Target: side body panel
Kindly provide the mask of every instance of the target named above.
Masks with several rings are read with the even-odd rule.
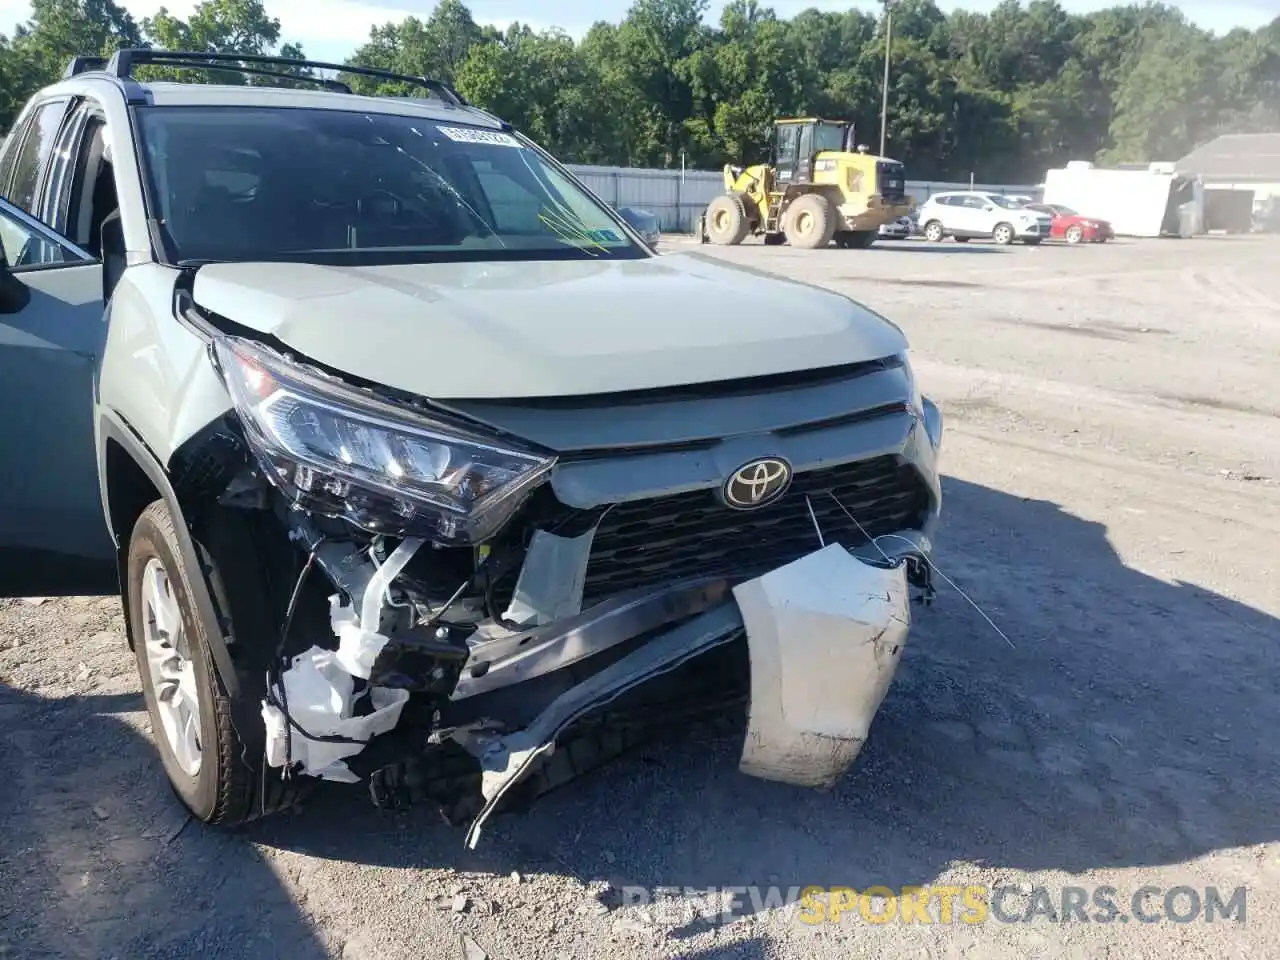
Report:
[[[19,272],[32,295],[29,304],[16,314],[0,316],[0,440],[0,488],[5,494],[0,516],[0,555],[6,568],[4,593],[61,593],[110,589],[112,551],[97,492],[92,419],[92,380],[106,330],[101,299],[101,265],[94,263]]]

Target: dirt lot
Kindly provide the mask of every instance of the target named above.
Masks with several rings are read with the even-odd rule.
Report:
[[[632,957],[1232,958],[1274,956],[1280,929],[1280,669],[1280,390],[1280,238],[1207,238],[1080,248],[901,243],[860,251],[746,247],[715,254],[848,292],[902,325],[910,336],[921,380],[946,413],[946,504],[939,563],[1011,637],[1013,650],[949,589],[919,618],[906,661],[855,770],[829,795],[796,790],[739,776],[735,735],[697,730],[681,742],[659,744],[492,826],[474,854],[429,810],[379,814],[358,791],[326,790],[302,811],[230,836],[187,824],[161,782],[116,602],[91,599],[3,602],[0,632],[0,957],[461,958],[463,932],[495,958]],[[806,925],[795,912],[754,910],[749,893],[737,919],[620,904],[625,888],[750,886],[1012,884],[1003,914],[1021,914],[1043,885],[1057,901],[1064,886],[1114,886],[1119,918],[1102,922],[869,923],[854,910],[842,925]],[[1149,885],[1148,912],[1160,919],[1166,889],[1247,886],[1247,921],[1137,922],[1129,896]],[[1195,913],[1184,890],[1172,905],[1181,916]]]

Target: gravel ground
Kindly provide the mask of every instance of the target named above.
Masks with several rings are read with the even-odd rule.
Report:
[[[1203,238],[1040,249],[911,242],[817,253],[750,246],[713,254],[850,292],[907,329],[922,382],[946,413],[946,516],[938,562],[1010,636],[1013,650],[953,591],[919,616],[903,667],[854,770],[829,794],[792,789],[738,775],[735,735],[699,731],[645,750],[493,824],[475,853],[430,810],[380,814],[355,790],[325,789],[302,810],[230,835],[188,824],[162,783],[116,600],[82,598],[0,602],[0,957],[421,958],[689,957],[1102,958],[1274,956],[1280,927],[1279,632],[1280,408],[1274,377],[1280,350],[1280,238]],[[1020,912],[1038,888],[1114,886],[1123,921],[871,924],[854,913],[841,924],[807,925],[792,911],[740,909],[733,922],[695,905],[650,912],[621,901],[628,886],[699,888],[751,885],[1013,885],[1004,912]],[[1144,887],[1247,888],[1247,921],[1127,923],[1130,893]]]

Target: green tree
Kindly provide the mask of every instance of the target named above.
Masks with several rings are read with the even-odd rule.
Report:
[[[16,29],[12,40],[0,43],[0,130],[6,130],[19,109],[36,90],[56,80],[72,57],[79,55],[107,55],[120,48],[137,46],[142,43],[141,32],[133,17],[122,7],[109,0],[32,0],[30,18]]]
[[[426,21],[411,16],[397,24],[390,23],[372,28],[368,42],[358,48],[348,61],[350,65],[381,69],[410,76],[431,78],[452,85],[475,45],[497,40],[498,33],[490,28],[481,28],[460,0],[441,0]],[[420,96],[423,91],[411,86],[351,76],[344,78],[357,90],[368,93]]]
[[[268,15],[261,0],[202,0],[186,20],[175,17],[162,6],[153,17],[144,19],[142,26],[144,33],[152,46],[161,49],[223,54],[243,54],[252,56],[277,55],[295,59],[303,59],[302,49],[294,44],[285,44],[277,51],[281,29],[279,20]],[[207,70],[192,76],[192,71],[171,68],[147,67],[138,73],[142,79],[199,79],[220,84],[240,84],[259,81],[277,84],[275,78],[260,78],[233,71]],[[304,71],[295,69],[282,71],[298,75]]]
[[[1177,18],[1143,30],[1135,60],[1116,89],[1114,117],[1111,126],[1112,146],[1103,152],[1104,160],[1138,162],[1178,159],[1214,134],[1221,93],[1220,73],[1213,36]]]

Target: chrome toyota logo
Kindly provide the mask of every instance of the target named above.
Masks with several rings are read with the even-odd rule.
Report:
[[[776,500],[786,492],[792,480],[791,467],[786,461],[778,458],[761,458],[747,463],[735,471],[726,482],[723,488],[723,498],[728,505],[737,509],[750,509],[763,506]]]

